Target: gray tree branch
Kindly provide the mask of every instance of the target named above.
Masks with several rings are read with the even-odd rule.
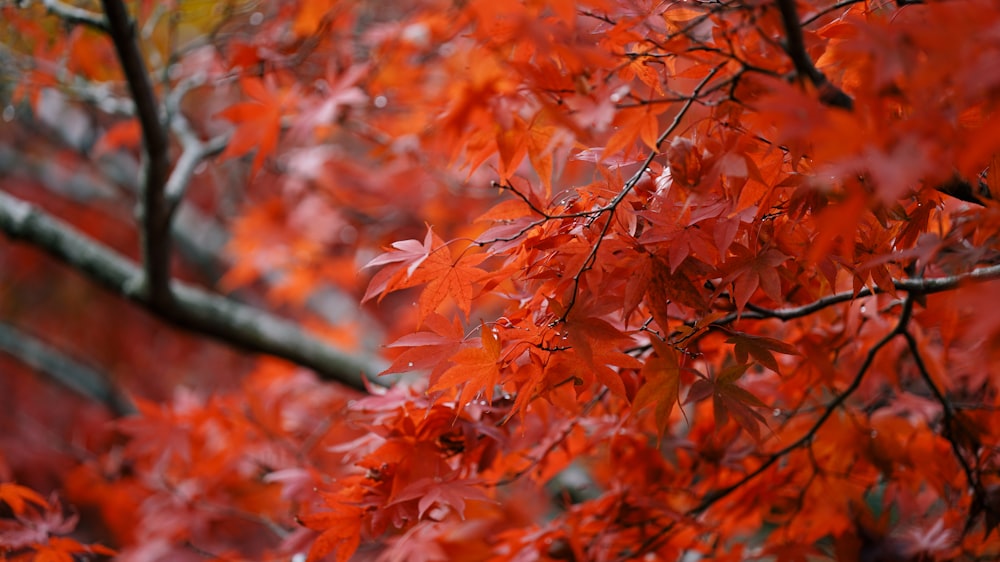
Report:
[[[22,177],[38,183],[55,194],[69,198],[81,204],[93,204],[120,195],[118,187],[137,193],[139,187],[136,181],[138,164],[126,153],[109,154],[95,164],[101,173],[68,170],[46,159],[0,145],[0,176]],[[222,274],[229,265],[224,249],[230,235],[222,223],[201,211],[195,206],[182,201],[172,221],[173,242],[185,259],[213,280]],[[356,354],[373,356],[377,354],[384,336],[378,322],[358,308],[356,299],[332,287],[319,287],[305,305],[308,311],[331,325],[343,325],[348,322],[357,322],[359,330],[369,336]],[[263,283],[270,285],[280,282],[280,274],[264,274]],[[178,163],[170,177],[180,177],[182,167]]]
[[[106,19],[101,15],[82,8],[65,3],[59,0],[43,0],[42,4],[45,6],[48,12],[59,17],[68,23],[87,26],[104,32],[108,32],[108,25]]]
[[[133,414],[136,410],[130,399],[119,391],[117,387],[109,381],[107,377],[63,353],[50,345],[6,323],[0,322],[0,350],[61,385],[85,397],[105,405],[115,415],[121,416]]]
[[[150,310],[165,320],[189,331],[204,334],[249,351],[280,357],[314,370],[323,379],[342,383],[358,390],[366,391],[365,378],[374,384],[385,386],[385,382],[374,377],[385,367],[380,360],[351,355],[328,344],[306,332],[290,321],[187,284],[175,281],[168,286],[170,303],[167,307],[155,302],[143,286],[144,271],[130,260],[94,241],[68,224],[49,215],[35,206],[0,191],[0,228],[10,237],[28,242],[84,274],[102,286]]]

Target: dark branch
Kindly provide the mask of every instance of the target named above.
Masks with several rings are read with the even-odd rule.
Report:
[[[864,377],[880,350],[898,335],[904,334],[913,310],[913,295],[905,300],[899,320],[893,330],[881,338],[868,352],[857,373],[849,386],[827,405],[822,414],[802,437],[772,455],[760,466],[735,483],[708,495],[700,504],[690,511],[691,514],[700,514],[719,500],[727,496],[747,482],[753,479],[787,454],[811,441],[817,432],[840,406],[859,388]]]
[[[795,0],[777,0],[786,34],[785,49],[794,64],[798,75],[808,78],[819,91],[820,99],[824,104],[849,110],[853,110],[853,101],[851,97],[828,81],[824,74],[817,69],[811,59],[805,47],[801,26],[795,5]]]
[[[762,319],[773,318],[785,321],[806,316],[833,305],[887,292],[885,288],[876,286],[872,289],[864,288],[857,292],[847,291],[827,296],[802,306],[777,309],[768,309],[748,303],[747,310],[741,314],[731,313],[717,320],[715,324],[729,324],[739,319]],[[895,290],[907,292],[912,295],[927,295],[957,289],[962,283],[981,282],[1000,279],[1000,265],[994,265],[973,270],[967,273],[937,278],[923,278],[893,279]]]
[[[172,221],[173,243],[181,255],[209,279],[216,280],[231,263],[224,250],[229,238],[229,233],[218,219],[208,216],[193,205],[181,202]],[[37,182],[55,194],[67,195],[79,203],[105,197],[116,191],[116,186],[99,177],[86,174],[74,174],[44,157],[0,147],[0,176],[22,176]],[[377,321],[358,307],[356,298],[331,286],[322,286],[317,288],[306,302],[306,310],[331,325],[340,326],[355,323],[366,335],[363,348],[355,351],[355,355],[375,354],[381,345],[384,335]],[[114,159],[104,159],[97,165],[119,187],[138,192],[138,176],[130,172],[138,168],[131,156],[120,152]],[[179,162],[174,166],[168,186],[172,183],[182,189],[185,167]],[[265,272],[262,279],[267,287],[281,282],[281,273]],[[216,137],[201,144],[203,149],[213,150],[219,146],[220,138]],[[171,123],[175,128],[179,122],[176,117]]]
[[[943,424],[942,436],[950,443],[954,456],[964,471],[969,488],[973,490],[977,497],[981,497],[985,493],[980,482],[966,458],[960,441],[968,441],[968,435],[956,435],[956,432],[966,432],[957,410],[940,389],[933,380],[920,352],[916,339],[909,331],[904,331],[903,334],[922,379],[929,388],[937,401],[942,406]],[[967,528],[971,527],[974,514],[970,513]]]
[[[107,21],[109,34],[113,42],[133,100],[142,131],[145,162],[143,167],[142,190],[140,216],[145,277],[144,283],[151,305],[158,308],[170,306],[170,239],[169,230],[170,214],[164,192],[170,166],[168,139],[166,129],[160,118],[160,110],[144,60],[137,41],[135,24],[121,0],[102,0]]]
[[[906,334],[906,330],[912,314],[915,294],[910,294],[904,301],[898,322],[893,330],[884,336],[869,350],[851,383],[826,406],[820,416],[800,438],[769,456],[761,465],[734,483],[706,495],[700,503],[685,514],[693,517],[700,515],[720,500],[728,496],[764,472],[781,459],[793,451],[811,442],[816,434],[833,414],[860,386],[879,351],[897,336]],[[640,548],[639,553],[655,551],[655,546],[673,526],[669,525],[645,541]]]
[[[956,174],[949,180],[935,187],[936,190],[960,200],[979,205],[984,205],[984,201],[992,199],[988,185],[980,179],[975,186],[965,179]]]
[[[0,229],[13,238],[25,240],[86,275],[98,284],[147,308],[163,319],[184,329],[210,336],[248,351],[276,356],[314,370],[325,380],[337,381],[365,392],[365,377],[375,384],[383,385],[387,382],[373,378],[383,367],[378,361],[353,356],[335,348],[302,330],[292,322],[181,282],[172,282],[169,307],[154,303],[143,285],[143,272],[135,263],[85,236],[70,225],[52,217],[30,204],[0,191]]]
[[[832,12],[864,1],[865,0],[842,0],[835,4],[819,11],[801,22],[801,26],[806,26],[816,21],[826,15]]]
[[[124,395],[103,375],[47,344],[6,323],[0,322],[0,349],[16,359],[59,384],[87,398],[103,404],[113,413],[118,416],[130,415],[136,411],[128,397]]]

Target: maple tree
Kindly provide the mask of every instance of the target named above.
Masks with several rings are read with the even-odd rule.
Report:
[[[251,560],[993,560],[1000,556],[1000,388],[995,375],[1000,323],[991,308],[1000,296],[1000,73],[1000,4],[986,0],[751,0],[297,1],[42,1],[0,2],[5,25],[0,28],[0,231],[0,397],[0,560]]]

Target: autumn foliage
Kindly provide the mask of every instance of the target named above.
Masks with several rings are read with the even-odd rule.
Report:
[[[990,0],[722,0],[657,2],[641,0],[167,1],[0,2],[0,230],[0,560],[467,560],[472,561],[593,560],[997,560],[1000,555],[1000,189],[1000,4]]]

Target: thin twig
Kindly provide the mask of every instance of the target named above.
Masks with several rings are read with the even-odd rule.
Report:
[[[682,106],[675,115],[671,123],[657,138],[654,149],[650,151],[638,170],[632,175],[619,192],[608,204],[601,209],[600,213],[609,212],[609,216],[579,271],[572,277],[572,289],[570,293],[570,298],[559,321],[565,322],[575,304],[581,278],[584,273],[592,268],[596,260],[598,251],[613,221],[615,209],[640,181],[648,169],[655,157],[661,153],[661,147],[668,137],[674,133],[689,110],[704,88],[725,65],[715,66],[697,85],[689,98]],[[599,216],[595,214],[594,221]]]
[[[811,24],[822,17],[830,13],[857,3],[863,2],[866,0],[842,0],[835,4],[823,9],[803,20],[800,25],[804,27]]]
[[[935,398],[942,408],[943,418],[943,435],[950,444],[954,455],[961,466],[966,477],[969,488],[981,493],[979,480],[975,475],[972,468],[967,461],[956,438],[949,434],[958,426],[958,412],[932,379],[918,347],[915,337],[908,330],[902,333],[906,341],[921,377],[930,389]]]
[[[171,120],[171,128],[179,140],[182,147],[182,152],[164,185],[164,195],[167,207],[166,211],[168,224],[171,220],[181,202],[198,166],[207,158],[222,152],[225,148],[229,141],[229,134],[220,135],[206,142],[201,141],[185,117],[178,112]]]
[[[729,324],[739,319],[762,319],[773,318],[785,321],[806,316],[833,305],[888,292],[886,288],[876,286],[872,288],[866,287],[857,292],[847,291],[826,296],[805,305],[779,309],[768,309],[748,303],[745,311],[741,314],[734,312],[719,319],[713,324]],[[893,279],[894,290],[906,292],[913,295],[927,295],[952,290],[965,283],[982,282],[1000,279],[1000,264],[975,269],[969,272],[946,277]]]
[[[904,335],[912,314],[915,295],[910,294],[904,301],[899,320],[893,330],[881,338],[868,352],[851,383],[826,406],[823,412],[804,435],[792,443],[774,453],[759,466],[734,483],[707,494],[699,504],[686,512],[686,516],[697,516],[704,512],[720,500],[728,496],[750,481],[756,478],[789,453],[811,442],[818,431],[841,405],[858,389],[879,351],[897,336]],[[668,525],[663,530],[647,539],[639,549],[639,553],[654,552],[658,544],[674,525]]]

